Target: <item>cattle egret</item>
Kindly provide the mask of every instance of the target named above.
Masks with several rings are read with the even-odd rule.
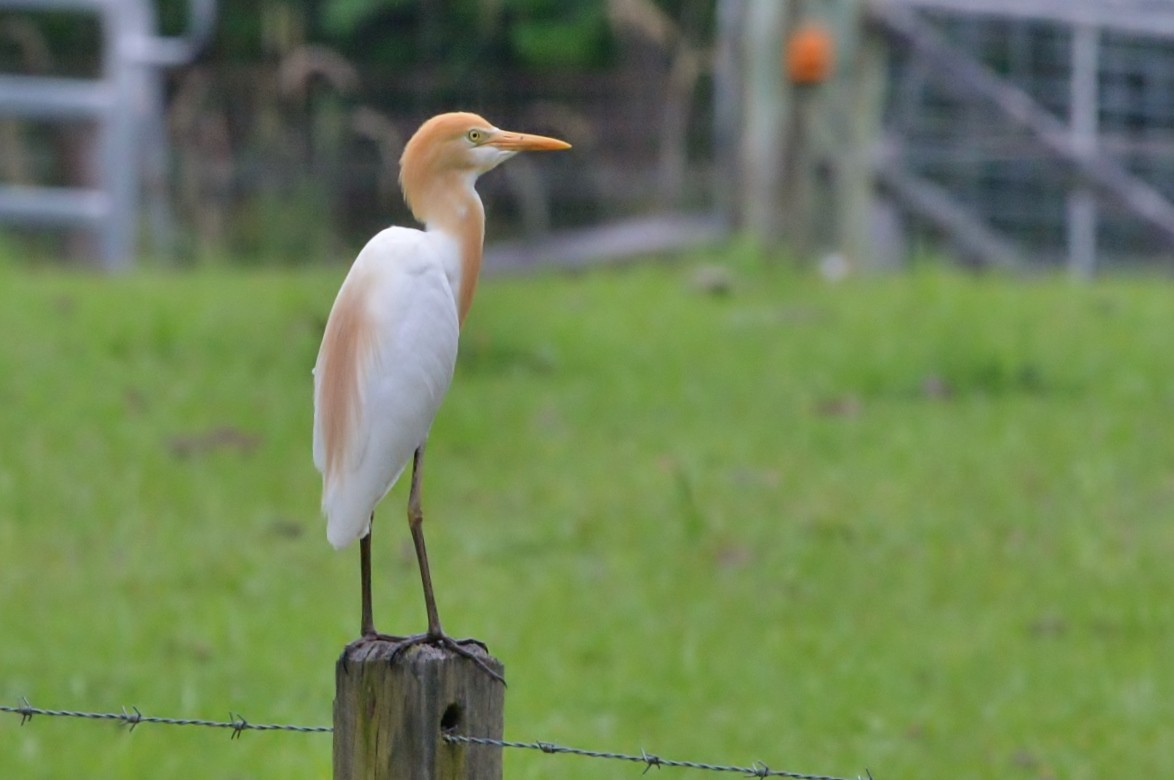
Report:
[[[413,644],[427,643],[446,647],[474,661],[495,678],[502,679],[464,646],[475,640],[454,640],[444,633],[437,612],[423,536],[420,490],[425,441],[453,374],[460,330],[472,301],[482,258],[485,210],[474,186],[476,178],[523,150],[566,150],[567,142],[542,136],[503,131],[473,113],[446,113],[427,120],[407,143],[400,161],[400,183],[406,202],[425,230],[393,226],[375,235],[359,253],[338,293],[329,316],[314,371],[313,460],[323,477],[322,509],[327,519],[327,539],[338,549],[360,540],[361,635],[356,644],[382,640],[398,643],[395,653]],[[370,536],[375,507],[397,481],[411,459],[412,467],[407,516],[421,575],[428,624],[426,633],[405,637],[382,635],[374,629],[371,601]]]

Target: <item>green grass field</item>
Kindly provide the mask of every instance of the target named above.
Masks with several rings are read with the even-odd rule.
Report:
[[[425,490],[426,525],[442,616],[452,633],[483,637],[508,668],[506,737],[717,762],[764,762],[778,769],[895,779],[1174,777],[1174,288],[1167,279],[1112,279],[1081,287],[1062,279],[1006,280],[927,270],[829,285],[816,278],[763,268],[731,251],[734,287],[725,297],[700,293],[690,284],[692,260],[583,274],[485,280],[468,324],[455,383],[432,434]],[[152,715],[328,725],[336,654],[358,629],[357,550],[332,551],[317,511],[319,482],[310,460],[310,368],[341,271],[156,273],[114,278],[0,270],[0,703],[101,710],[133,705]],[[227,732],[144,725],[131,734],[113,724],[0,715],[0,778],[330,778],[330,736]],[[399,486],[382,506],[375,529],[376,621],[385,631],[420,631],[425,623]],[[507,778],[638,778],[641,766],[508,751]]]

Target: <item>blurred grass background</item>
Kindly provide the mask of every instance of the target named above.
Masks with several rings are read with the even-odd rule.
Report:
[[[1173,771],[1174,524],[1174,312],[1166,280],[1122,277],[1080,286],[1052,277],[1024,281],[924,268],[899,277],[854,278],[837,283],[763,264],[734,246],[724,252],[584,274],[485,280],[466,328],[456,380],[432,434],[425,490],[426,527],[445,627],[484,639],[508,667],[506,737],[704,760],[883,778],[1166,776]],[[342,268],[286,271],[210,269],[109,278],[0,267],[0,701],[103,711],[134,704],[147,714],[328,725],[336,654],[358,632],[357,550],[331,551],[317,509],[320,485],[310,459],[310,369]],[[0,777],[324,778],[330,775],[330,736],[250,733],[231,743],[224,732],[144,726],[129,734],[109,724],[0,716]],[[376,621],[386,631],[422,630],[424,617],[399,486],[379,510],[375,531]],[[507,778],[634,776],[640,770],[576,758],[507,752]],[[698,284],[697,264],[718,261],[730,284]]]

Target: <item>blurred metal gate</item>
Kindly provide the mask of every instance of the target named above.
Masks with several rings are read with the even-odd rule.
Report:
[[[912,214],[954,239],[976,262],[1065,264],[1075,276],[1089,276],[1104,262],[1170,263],[1174,250],[1174,0],[870,0],[871,17],[890,42],[896,65],[886,123],[887,138],[880,180]]]
[[[54,187],[0,184],[0,221],[29,225],[88,229],[95,236],[100,264],[106,270],[126,269],[132,264],[142,181],[146,173],[162,178],[166,167],[165,135],[160,68],[189,62],[212,31],[216,0],[190,0],[188,32],[182,39],[156,36],[156,17],[150,0],[0,0],[0,8],[30,11],[79,11],[98,15],[102,32],[102,76],[92,79],[0,74],[0,115],[51,121],[91,121],[97,131],[97,181],[94,187]]]

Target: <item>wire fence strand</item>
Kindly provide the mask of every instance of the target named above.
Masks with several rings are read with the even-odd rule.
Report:
[[[765,763],[758,761],[749,766],[742,766],[666,759],[642,750],[639,755],[602,751],[596,751],[564,746],[548,742],[523,742],[474,737],[446,733],[443,738],[450,743],[462,743],[511,748],[537,750],[549,754],[564,754],[645,764],[645,772],[653,768],[670,767],[687,768],[719,772],[736,773],[751,777],[782,777],[794,780],[850,780],[846,778],[829,775],[803,773],[791,771],[770,769]],[[871,780],[871,775],[866,769],[866,774],[853,780]]]
[[[283,731],[305,733],[330,733],[334,728],[327,726],[302,726],[296,725],[251,723],[239,714],[230,712],[228,721],[172,718],[144,715],[136,706],[117,712],[94,712],[40,708],[32,706],[27,699],[23,699],[20,706],[0,705],[0,711],[20,715],[22,726],[37,716],[77,718],[83,719],[115,721],[127,725],[131,730],[144,723],[178,726],[194,726],[232,730],[231,738],[236,739],[245,731]]]
[[[646,773],[653,768],[671,767],[740,774],[749,777],[780,777],[795,780],[873,780],[870,772],[852,779],[824,774],[812,774],[772,769],[759,760],[748,766],[677,760],[665,758],[642,750],[638,755],[576,748],[543,741],[523,742],[445,733],[442,739],[451,744],[460,743],[510,749],[536,750],[546,754],[560,754],[644,764]],[[0,713],[19,714],[23,726],[37,717],[55,717],[116,722],[127,726],[132,731],[143,723],[176,726],[191,726],[231,730],[231,739],[237,739],[244,731],[278,731],[302,733],[333,733],[332,726],[312,726],[281,724],[252,723],[239,714],[230,712],[228,721],[164,717],[145,715],[136,706],[116,712],[95,712],[34,707],[27,698],[23,698],[18,706],[0,705]]]

